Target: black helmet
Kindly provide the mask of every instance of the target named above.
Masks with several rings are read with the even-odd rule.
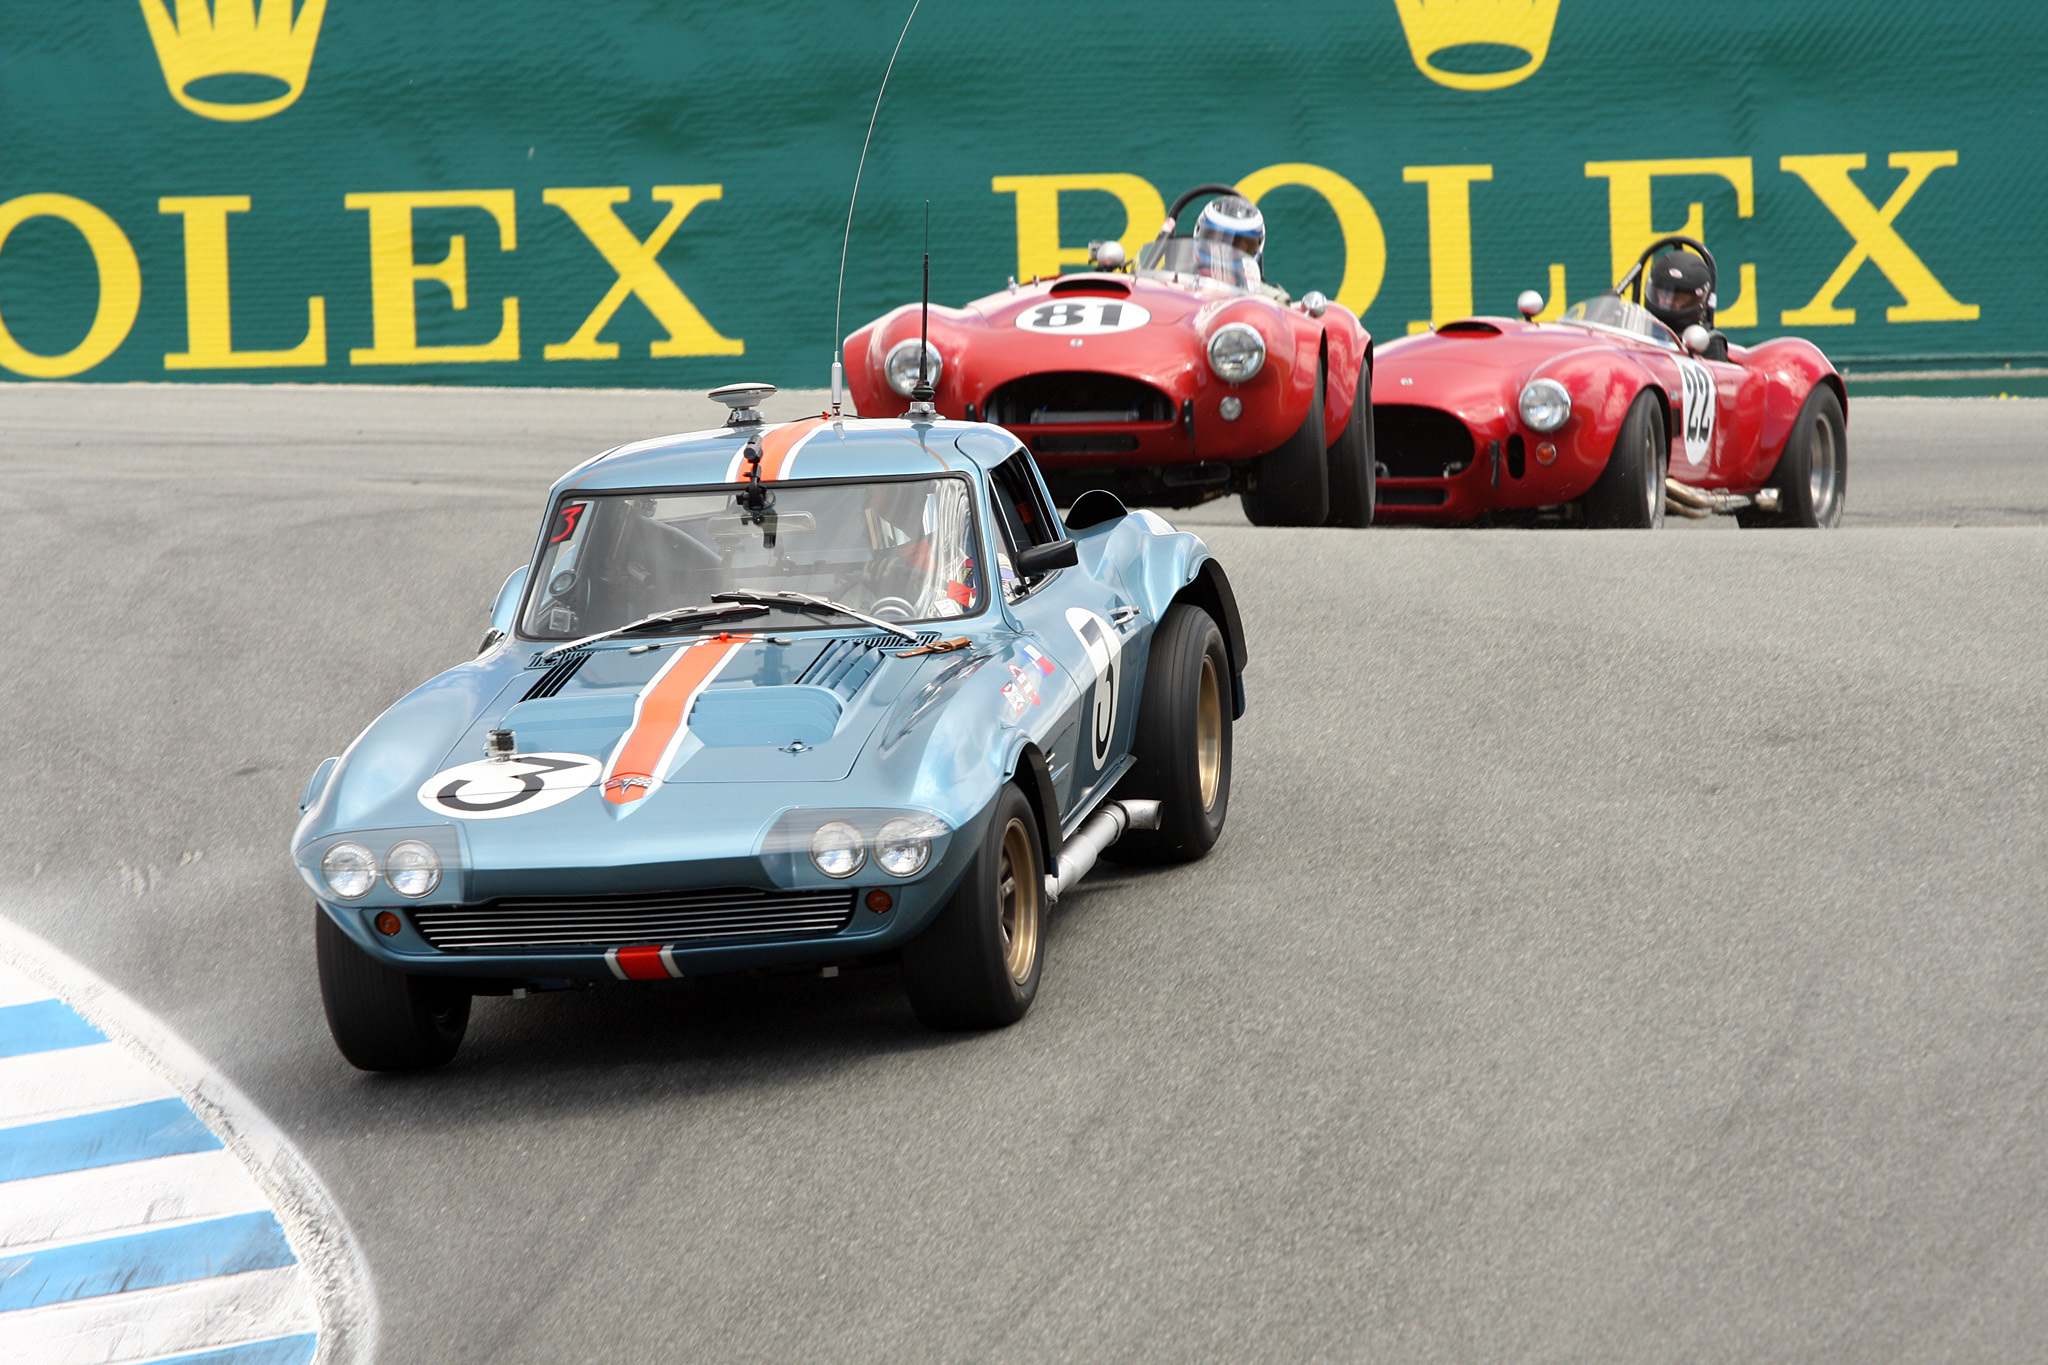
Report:
[[[1710,315],[1713,284],[1710,268],[1699,256],[1683,251],[1671,251],[1659,255],[1648,267],[1643,277],[1642,298],[1644,306],[1675,333],[1682,335],[1686,328],[1704,322]]]

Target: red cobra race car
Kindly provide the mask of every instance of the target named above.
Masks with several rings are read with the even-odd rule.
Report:
[[[1028,445],[1061,506],[1090,488],[1106,488],[1132,503],[1186,507],[1229,492],[1242,492],[1246,514],[1255,524],[1368,526],[1374,507],[1371,340],[1353,313],[1312,291],[1297,301],[1263,281],[1257,257],[1177,230],[1178,217],[1195,200],[1237,195],[1230,186],[1203,185],[1177,198],[1159,234],[1129,270],[1118,242],[1095,244],[1095,271],[1018,284],[959,309],[932,306],[923,357],[940,415],[1004,425]],[[919,382],[921,308],[906,304],[852,334],[844,342],[849,389],[862,415],[892,415]]]
[[[1820,349],[1799,338],[1780,338],[1745,349],[1712,330],[1713,259],[1701,243],[1675,235],[1652,244],[1614,290],[1573,306],[1553,323],[1474,317],[1386,345],[1373,378],[1382,522],[1567,521],[1595,527],[1654,528],[1668,510],[1692,517],[1733,513],[1742,525],[1833,527],[1840,519],[1846,476],[1846,388]],[[1706,322],[1677,336],[1641,305],[1643,272],[1656,252],[1682,246],[1707,262]],[[1531,290],[1519,302],[1526,318],[1539,311],[1542,299]]]

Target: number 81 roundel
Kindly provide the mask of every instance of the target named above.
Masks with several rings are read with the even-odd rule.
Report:
[[[1149,310],[1123,299],[1057,299],[1024,309],[1017,317],[1015,324],[1020,329],[1043,333],[1069,336],[1110,334],[1142,327],[1150,321]]]

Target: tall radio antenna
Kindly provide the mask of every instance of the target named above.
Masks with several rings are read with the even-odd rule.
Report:
[[[832,346],[831,391],[832,412],[835,417],[840,416],[843,380],[841,316],[842,312],[844,277],[852,222],[865,160],[879,113],[880,108],[893,67],[922,0],[914,0],[913,4],[888,63],[879,88],[858,164],[842,240],[842,254],[835,300],[835,314]]]

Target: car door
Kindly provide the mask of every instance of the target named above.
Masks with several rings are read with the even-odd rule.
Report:
[[[1685,483],[1708,486],[1723,486],[1740,481],[1751,460],[1744,438],[1746,424],[1739,419],[1749,374],[1743,367],[1722,359],[1684,355],[1677,356],[1681,392],[1677,402],[1680,442],[1674,442],[1674,455],[1682,454],[1685,464],[1671,471]]]
[[[990,472],[992,499],[1002,547],[998,549],[998,576],[1011,613],[1026,633],[1009,664],[1038,690],[1040,697],[1062,699],[1039,740],[1052,772],[1063,820],[1103,791],[1120,774],[1131,743],[1137,700],[1126,650],[1138,612],[1128,602],[1114,569],[1106,569],[1107,581],[1078,565],[1027,578],[1016,576],[1012,567],[1024,549],[1065,538],[1029,456],[1021,450]]]

